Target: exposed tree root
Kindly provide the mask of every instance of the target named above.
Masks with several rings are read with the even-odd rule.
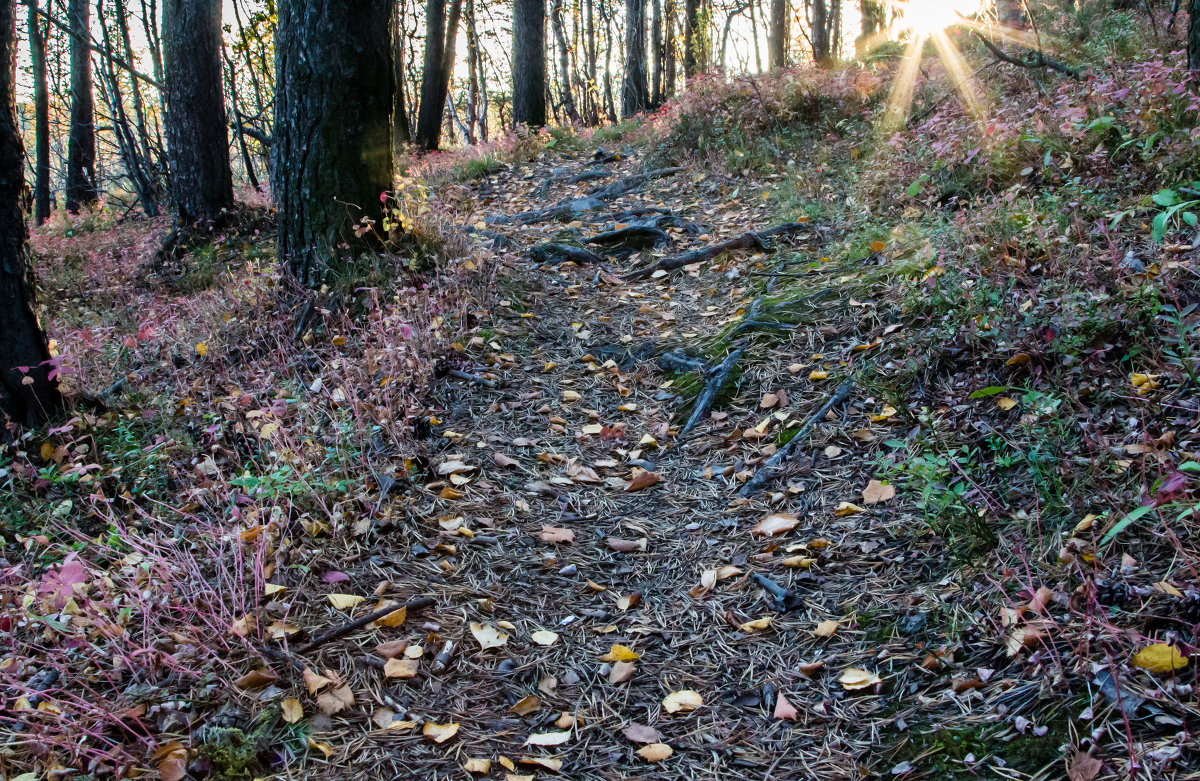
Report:
[[[690,418],[678,434],[678,439],[683,439],[707,413],[711,408],[719,392],[743,354],[743,348],[738,346],[710,373],[706,386],[698,398]]]
[[[534,246],[529,251],[530,260],[543,264],[554,264],[568,262],[573,262],[579,265],[602,263],[604,259],[600,256],[585,248],[567,244],[551,242]]]
[[[745,249],[757,249],[769,252],[773,247],[768,240],[793,236],[811,231],[812,227],[804,223],[787,223],[762,232],[750,231],[741,235],[712,245],[662,259],[657,264],[633,271],[623,276],[623,280],[630,281],[649,278],[657,271],[669,272],[692,264],[710,260],[726,252]]]
[[[739,490],[739,496],[744,498],[749,497],[760,491],[769,480],[782,472],[785,465],[792,457],[801,442],[805,442],[814,428],[828,413],[834,406],[847,400],[852,390],[851,383],[842,383],[833,394],[804,424],[788,443],[776,451],[759,469],[753,477]]]

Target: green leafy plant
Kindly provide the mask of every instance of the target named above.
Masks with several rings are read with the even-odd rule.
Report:
[[[1154,218],[1152,224],[1152,239],[1157,242],[1162,242],[1168,230],[1178,225],[1180,221],[1189,226],[1194,228],[1200,225],[1200,218],[1196,211],[1200,206],[1200,181],[1192,181],[1187,184],[1174,189],[1166,188],[1159,190],[1152,198],[1153,203],[1163,209]]]

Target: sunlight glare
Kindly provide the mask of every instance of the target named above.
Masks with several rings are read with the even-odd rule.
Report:
[[[962,22],[964,17],[971,17],[981,12],[983,4],[981,0],[908,0],[902,8],[904,26],[917,36],[927,36]]]

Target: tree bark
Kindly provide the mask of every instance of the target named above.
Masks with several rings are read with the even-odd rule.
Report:
[[[94,119],[94,105],[90,37],[90,8],[88,0],[68,0],[68,24],[70,29],[71,91],[70,126],[68,142],[67,174],[65,188],[65,205],[68,211],[76,215],[82,208],[89,207],[99,199],[95,172],[96,150]]]
[[[50,136],[47,68],[45,42],[38,16],[38,0],[26,0],[28,7],[28,24],[34,83],[35,142],[34,183],[33,194],[35,224],[41,225],[50,218]]]
[[[791,9],[788,0],[771,0],[770,13],[770,33],[768,55],[769,68],[773,71],[778,71],[787,65],[788,46],[790,35],[789,26]]]
[[[439,148],[454,55],[458,24],[461,17],[462,0],[452,0],[447,18],[446,0],[431,0],[427,3],[425,52],[420,104],[418,112],[416,141],[429,152]]]
[[[703,33],[700,29],[700,16],[701,0],[685,0],[684,41],[684,72],[685,80],[690,80],[700,73],[706,66],[705,57],[703,51]]]
[[[398,156],[403,153],[405,145],[411,142],[411,127],[406,105],[404,46],[404,3],[391,0],[392,16],[390,22],[392,29],[393,64],[394,68],[395,89],[393,113],[393,140],[394,154]]]
[[[1187,52],[1189,69],[1195,72],[1200,72],[1200,0],[1189,0],[1189,18]]]
[[[545,32],[546,0],[514,0],[513,39],[513,121],[515,125],[525,124],[531,127],[540,127],[546,124],[547,109],[545,100],[546,84]]]
[[[558,50],[559,68],[559,77],[564,110],[570,122],[578,125],[581,121],[571,87],[571,71],[569,59],[569,50],[562,19],[562,0],[553,0],[551,21]]]
[[[651,82],[651,106],[655,108],[661,106],[664,100],[663,82],[665,58],[663,48],[662,21],[662,0],[651,0],[651,39],[650,43],[651,61],[654,67]]]
[[[829,8],[826,0],[813,0],[812,4],[811,25],[811,40],[814,61],[820,65],[827,65],[831,57],[830,26]]]
[[[622,115],[627,118],[647,110],[650,104],[650,99],[647,80],[645,0],[626,0],[625,72],[622,87]]]
[[[0,414],[19,425],[34,425],[62,408],[63,401],[56,382],[51,376],[51,358],[46,339],[35,314],[35,288],[32,261],[27,242],[27,228],[21,208],[25,167],[23,142],[16,115],[14,73],[16,58],[16,0],[0,0],[0,161],[0,338]]]
[[[394,89],[391,37],[388,24],[391,0],[362,0],[353,4],[339,0],[279,0],[275,48],[277,85],[274,111],[273,180],[278,209],[278,249],[280,259],[299,283],[313,288],[325,281],[327,267],[379,244],[376,231],[355,231],[362,217],[373,221],[378,231],[383,219],[382,195],[392,188],[393,164],[391,133]]]
[[[233,206],[232,179],[228,150],[228,135],[221,67],[221,0],[163,0],[162,43],[166,84],[167,113],[165,120],[167,147],[171,171],[171,187],[179,221],[186,225],[214,221]]]

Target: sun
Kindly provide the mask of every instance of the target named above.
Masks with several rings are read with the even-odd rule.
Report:
[[[982,0],[909,0],[901,5],[902,23],[913,35],[922,37],[934,34],[963,21],[963,17],[971,18],[982,11]]]

